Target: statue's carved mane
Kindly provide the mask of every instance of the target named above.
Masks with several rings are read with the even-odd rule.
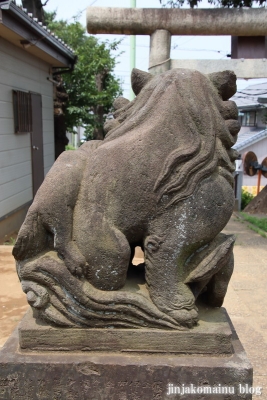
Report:
[[[154,190],[159,192],[158,200],[165,196],[170,196],[170,200],[167,203],[167,208],[173,204],[183,200],[192,195],[195,190],[198,183],[213,173],[218,163],[217,146],[223,146],[220,140],[216,135],[216,131],[224,131],[224,123],[218,109],[218,94],[216,89],[210,80],[207,75],[205,85],[198,85],[199,80],[203,81],[205,77],[196,71],[192,71],[190,78],[193,86],[195,82],[198,92],[198,97],[203,97],[203,107],[192,107],[191,97],[188,91],[188,81],[186,80],[184,85],[182,80],[176,80],[176,86],[177,94],[180,98],[179,106],[183,107],[183,111],[187,116],[187,121],[186,126],[181,127],[181,134],[188,135],[187,130],[189,130],[193,139],[189,143],[186,147],[179,147],[172,152],[165,160],[162,170],[156,181]],[[210,120],[209,132],[205,130],[202,123],[203,118]]]
[[[132,76],[133,87],[137,86],[136,93],[140,95],[131,102],[127,103],[120,109],[115,112],[115,116],[120,124],[109,135],[105,141],[112,140],[136,128],[136,120],[139,125],[146,124],[148,128],[153,125],[153,120],[147,121],[144,117],[148,116],[148,110],[157,107],[159,113],[162,106],[162,95],[166,104],[166,93],[170,96],[170,104],[176,98],[176,105],[180,110],[176,117],[176,126],[182,142],[166,157],[161,171],[155,182],[154,191],[158,193],[158,202],[164,196],[168,196],[168,200],[164,206],[168,207],[192,195],[198,183],[213,173],[218,163],[218,148],[223,146],[217,133],[221,132],[221,137],[226,135],[224,121],[220,114],[218,90],[212,82],[212,75],[205,76],[197,71],[180,69],[181,70],[172,70],[167,73],[152,78],[150,74],[140,79],[141,70],[136,73],[137,84]],[[194,92],[195,103],[192,103],[192,92]],[[172,103],[170,105],[170,120],[172,111]],[[210,121],[208,131],[206,121]],[[161,129],[160,124],[154,129]]]

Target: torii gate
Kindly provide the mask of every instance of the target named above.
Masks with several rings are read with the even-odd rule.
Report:
[[[267,36],[267,9],[263,8],[239,9],[226,9],[222,8],[206,9],[176,9],[154,8],[117,8],[87,7],[87,29],[89,33],[98,34],[150,35],[150,47],[149,70],[153,75],[174,68],[183,68],[196,69],[203,73],[209,73],[224,70],[233,70],[239,78],[262,78],[267,77],[267,42],[265,36]],[[170,60],[171,35],[232,35],[232,59],[220,60]],[[250,47],[249,51],[241,52],[237,45],[238,40],[243,37],[247,37],[246,42],[249,42]],[[233,51],[233,43],[235,46]]]

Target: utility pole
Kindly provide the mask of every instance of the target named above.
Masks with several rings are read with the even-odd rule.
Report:
[[[134,67],[135,69],[136,63],[136,37],[135,35],[131,35],[130,38],[130,73]],[[130,0],[130,7],[132,8],[136,8],[136,0]],[[135,95],[131,87],[130,90],[130,100],[133,100],[135,97]]]

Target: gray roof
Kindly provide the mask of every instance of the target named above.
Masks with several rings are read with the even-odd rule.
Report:
[[[265,108],[267,105],[260,104],[258,100],[260,98],[267,101],[267,82],[265,82],[260,84],[250,85],[244,89],[237,92],[231,99],[236,102],[237,106],[240,111],[245,110],[255,110]],[[233,148],[240,151],[251,145],[260,141],[267,137],[267,129],[265,129],[254,127],[246,127],[242,126],[240,132],[239,132],[237,141]]]
[[[238,150],[242,150],[252,144],[254,144],[266,138],[267,138],[267,129],[265,129],[257,133],[254,132],[256,131],[250,131],[242,133],[238,135],[238,139],[236,143],[233,147],[234,149]]]
[[[251,85],[242,90],[239,91],[230,99],[235,101],[239,109],[248,109],[263,108],[264,106],[257,101],[259,97],[267,100],[267,82],[262,83],[254,85]]]
[[[12,0],[0,0],[0,36],[10,41],[21,48],[23,45],[23,40],[31,45],[26,50],[42,58],[44,54],[48,55],[47,61],[52,63],[52,65],[56,67],[61,66],[72,67],[75,63],[77,58],[72,49],[52,32],[30,13],[25,9],[16,5]]]

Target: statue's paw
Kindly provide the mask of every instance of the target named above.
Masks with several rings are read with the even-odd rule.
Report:
[[[87,266],[86,260],[77,260],[77,258],[67,257],[64,260],[65,264],[70,272],[74,275],[78,277],[80,277],[86,274]]]
[[[15,244],[12,252],[14,257],[18,260],[22,260],[31,258],[35,256],[39,253],[45,248],[47,240],[47,233],[42,223],[42,220],[39,214],[34,209],[28,213],[24,222],[20,230]]]
[[[19,235],[13,248],[13,249],[12,253],[15,258],[15,259],[19,260],[23,259],[23,256],[26,251],[27,247],[28,240],[28,236],[24,236],[22,233],[21,235]]]
[[[38,251],[38,246],[36,246],[36,228],[37,222],[34,221],[32,225],[31,229],[23,229],[20,231],[13,249],[12,253],[15,258],[15,259],[20,260],[24,260],[22,259],[33,257]]]
[[[198,314],[196,310],[195,309],[189,310],[183,309],[179,309],[181,310],[175,310],[168,313],[169,317],[170,316],[182,325],[191,328],[197,324],[198,320]]]
[[[76,246],[74,248],[74,245],[70,245],[68,249],[64,251],[62,259],[63,257],[65,264],[70,272],[74,275],[78,277],[84,276],[87,274],[88,266],[88,265],[85,258],[80,252]],[[59,255],[60,257],[60,253],[59,251]]]

